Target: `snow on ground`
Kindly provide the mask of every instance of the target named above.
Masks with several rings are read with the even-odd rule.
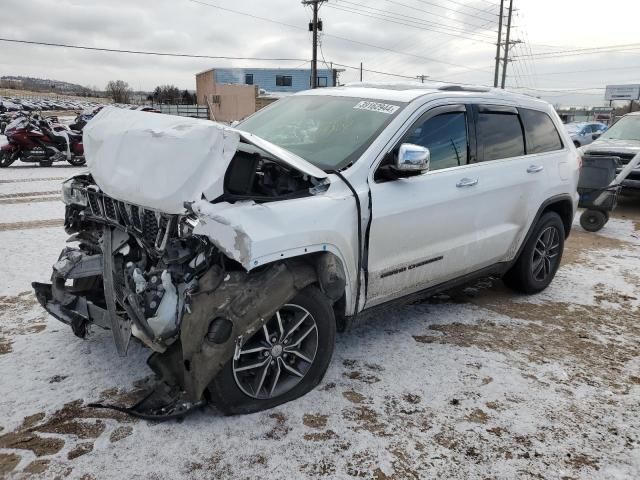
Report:
[[[303,398],[263,413],[225,418],[209,407],[179,422],[153,423],[133,420],[117,412],[90,409],[82,405],[99,400],[124,403],[134,400],[137,387],[151,373],[145,363],[148,352],[134,343],[126,359],[117,356],[109,331],[96,331],[85,341],[73,336],[69,328],[44,313],[28,290],[31,279],[46,279],[66,236],[62,230],[33,222],[41,209],[63,218],[48,202],[14,203],[0,208],[0,263],[0,456],[0,477],[177,479],[181,478],[345,478],[405,479],[410,478],[538,478],[631,479],[640,477],[640,329],[638,309],[640,202],[627,200],[600,234],[590,234],[574,226],[557,279],[545,293],[531,297],[513,295],[496,280],[486,280],[427,301],[377,314],[371,321],[339,336],[332,364],[319,387]],[[26,169],[0,171],[0,194],[14,195],[1,180],[38,178],[58,176],[38,167],[25,176]]]
[[[2,210],[0,224],[0,230],[3,223],[29,222],[41,220],[56,219],[64,219],[64,204],[60,201],[59,194],[56,199],[44,202],[36,202],[26,205],[32,205],[32,208],[25,208],[25,203],[2,204]]]

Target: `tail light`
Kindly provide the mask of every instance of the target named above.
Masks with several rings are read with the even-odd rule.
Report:
[[[583,165],[583,160],[581,155],[578,155],[577,159],[578,161],[578,168],[581,169]]]

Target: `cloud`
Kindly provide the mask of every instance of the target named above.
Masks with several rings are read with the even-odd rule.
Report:
[[[276,20],[280,24],[201,5],[187,0],[112,0],[108,2],[96,0],[3,0],[3,37],[113,48],[199,54],[310,59],[311,41],[307,26],[311,12],[296,0],[272,0],[259,2],[248,0],[201,0],[210,4]],[[322,39],[322,53],[326,61],[356,66],[363,62],[366,69],[387,71],[411,77],[422,74],[438,79],[471,83],[492,84],[496,34],[495,7],[485,0],[463,1],[372,0],[366,3],[359,0],[333,0],[320,9],[325,34]],[[0,47],[0,74],[40,76],[102,87],[111,79],[123,79],[135,88],[152,89],[158,84],[174,83],[180,88],[195,89],[195,73],[214,66],[299,66],[301,62],[182,59],[69,50],[3,43]],[[556,0],[539,0],[535,2],[518,2],[518,13],[514,20],[514,35],[528,46],[516,48],[513,54],[554,50],[540,45],[550,44],[562,49],[632,42],[640,6],[624,4],[628,14],[619,16],[602,7],[600,0],[584,0],[579,10]],[[509,67],[508,85],[551,90],[583,88],[640,79],[640,69],[615,69],[627,65],[640,64],[640,54],[633,52],[628,54],[570,57],[555,59],[517,58]],[[548,99],[558,103],[602,103],[599,96],[549,92]],[[330,5],[365,11],[365,6],[381,10],[404,25],[338,10]],[[588,74],[554,75],[556,71],[601,69],[612,68]],[[348,69],[341,76],[343,81],[358,80],[359,71]],[[367,72],[364,77],[369,80],[390,80],[394,77]],[[433,22],[416,28],[416,22]]]

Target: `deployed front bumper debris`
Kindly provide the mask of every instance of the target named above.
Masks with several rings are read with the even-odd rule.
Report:
[[[179,386],[172,386],[164,382],[157,382],[150,390],[141,395],[141,399],[136,402],[132,407],[125,407],[118,405],[95,403],[88,404],[88,408],[95,408],[110,409],[122,412],[138,418],[160,421],[182,418],[191,411],[198,409],[206,405],[206,400],[201,400],[196,402],[192,402],[185,398],[185,392],[181,390]]]

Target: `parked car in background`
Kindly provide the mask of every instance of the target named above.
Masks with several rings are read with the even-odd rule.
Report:
[[[119,353],[124,355],[132,335],[155,352],[148,362],[177,395],[165,407],[153,410],[166,415],[211,401],[226,413],[248,413],[276,406],[307,393],[321,381],[333,353],[336,331],[349,327],[362,312],[412,300],[488,275],[499,275],[515,291],[531,294],[544,290],[555,276],[577,207],[578,155],[552,106],[541,100],[490,88],[435,84],[362,84],[302,92],[279,100],[232,128],[208,121],[105,107],[84,129],[89,171],[68,179],[63,185],[66,232],[81,240],[78,247],[66,247],[53,267],[52,284],[33,283],[37,298],[45,309],[83,338],[92,323],[111,330]]]
[[[620,158],[620,164],[618,172],[640,151],[640,112],[634,112],[624,116],[619,120],[590,145],[580,148],[580,152],[584,155],[595,156],[615,156]],[[622,187],[627,188],[640,189],[640,167],[633,170],[626,179],[622,181]]]
[[[599,122],[573,122],[571,123],[565,124],[565,128],[574,144],[577,148],[589,144],[601,136],[601,134],[607,130],[607,125]]]

